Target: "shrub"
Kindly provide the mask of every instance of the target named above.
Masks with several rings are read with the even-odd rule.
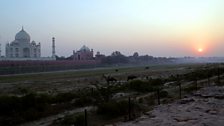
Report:
[[[143,103],[143,98],[139,98],[138,102],[141,103]]]
[[[163,98],[168,97],[168,92],[164,90],[163,90],[161,91],[160,92],[160,98]]]
[[[83,96],[75,100],[74,105],[75,105],[79,107],[83,107],[83,106],[92,104],[94,102],[92,98],[91,97]]]
[[[134,80],[130,82],[129,87],[130,89],[135,91],[142,92],[149,92],[153,91],[153,87],[147,82],[146,82],[139,80]]]
[[[97,113],[103,115],[105,115],[109,117],[113,117],[125,115],[128,113],[128,101],[124,101],[126,100],[122,101],[112,101],[108,102],[98,105]],[[135,105],[133,102],[131,102],[131,106],[132,110],[134,108],[138,108],[136,103]]]
[[[59,103],[68,102],[77,97],[77,95],[73,93],[62,93],[58,94],[54,97],[53,102],[55,103]]]
[[[71,125],[80,126],[84,126],[85,124],[85,119],[84,114],[79,114],[77,115],[69,115],[65,116],[62,122],[61,121],[62,125]]]
[[[156,78],[158,79],[153,79],[149,80],[150,85],[154,87],[154,88],[158,88],[163,86],[164,80],[160,78]]]
[[[17,110],[17,109],[21,107],[21,102],[20,98],[13,96],[0,96],[0,111],[1,111],[0,115],[7,116],[13,114],[13,112]]]
[[[164,81],[164,80],[159,78],[157,79],[151,79],[147,81],[135,80],[131,81],[129,84],[129,88],[132,90],[140,92],[150,92],[154,91],[158,89],[161,89],[163,85]]]
[[[197,90],[196,85],[193,85],[189,86],[185,88],[183,88],[183,91],[187,91],[185,92],[189,93],[196,90],[196,88]]]

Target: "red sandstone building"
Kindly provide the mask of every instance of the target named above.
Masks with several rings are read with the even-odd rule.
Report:
[[[73,51],[73,56],[74,60],[94,60],[93,53],[93,49],[90,50],[87,46],[84,45],[81,49],[77,51]]]

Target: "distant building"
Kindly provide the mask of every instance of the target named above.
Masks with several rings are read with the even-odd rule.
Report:
[[[75,51],[74,49],[73,53],[73,56],[74,60],[94,60],[93,53],[93,49],[90,50],[87,46],[83,45],[85,46],[81,46],[83,47],[79,49],[81,50]]]
[[[0,59],[1,57],[1,43],[0,45]]]
[[[30,36],[22,27],[22,30],[16,34],[15,39],[15,40],[10,43],[7,43],[6,48],[6,58],[39,58],[41,55],[41,46],[39,42],[38,44],[34,41],[30,42]]]
[[[55,52],[54,37],[53,40],[53,45],[52,50],[54,50],[52,56],[53,57],[41,57],[41,44],[34,41],[30,41],[31,39],[30,35],[22,28],[15,36],[15,40],[11,42],[6,44],[5,51],[5,57],[0,59],[1,60],[55,60]]]

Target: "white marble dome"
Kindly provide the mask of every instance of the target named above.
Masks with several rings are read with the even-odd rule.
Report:
[[[82,47],[79,51],[84,52],[90,52],[90,49],[86,46],[85,45],[83,46]]]
[[[30,36],[22,27],[22,30],[16,34],[15,39],[15,40],[20,41],[26,42],[30,42]]]

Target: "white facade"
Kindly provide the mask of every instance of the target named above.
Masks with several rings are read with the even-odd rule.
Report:
[[[37,59],[41,57],[41,46],[39,42],[38,44],[34,41],[30,42],[30,37],[28,33],[22,28],[22,30],[16,34],[15,39],[15,40],[10,43],[7,43],[6,46],[6,58],[16,58],[14,59],[23,58],[37,58]]]

